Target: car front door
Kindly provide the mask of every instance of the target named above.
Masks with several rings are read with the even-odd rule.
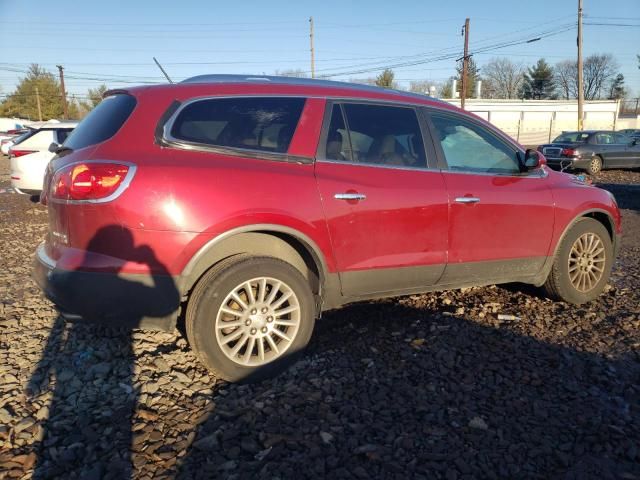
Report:
[[[616,143],[615,133],[611,132],[600,132],[596,134],[596,141],[598,148],[596,152],[600,155],[603,160],[604,164],[607,168],[618,168],[624,166],[625,160],[624,161],[626,145],[621,145]]]
[[[552,194],[547,184],[547,172],[541,168],[521,174],[518,148],[481,123],[456,113],[446,113],[428,109],[427,115],[448,190],[450,207],[449,224],[449,251],[447,267],[440,283],[444,285],[487,283],[525,279],[539,273],[549,253],[554,223],[554,210]]]
[[[448,201],[442,173],[435,168],[435,154],[431,144],[426,151],[423,136],[424,124],[415,108],[394,105],[342,102],[328,103],[324,129],[319,144],[315,172],[336,262],[340,275],[342,294],[348,297],[361,297],[383,293],[417,291],[438,281],[444,270],[446,261]]]
[[[619,133],[615,133],[616,144],[622,145],[624,149],[623,158],[620,165],[621,168],[631,168],[640,167],[640,140],[636,140],[626,135]]]

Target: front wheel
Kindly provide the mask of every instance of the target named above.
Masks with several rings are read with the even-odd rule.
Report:
[[[299,271],[289,264],[275,258],[263,257],[237,256],[226,260],[215,266],[198,282],[189,301],[186,314],[186,327],[188,340],[204,364],[220,378],[230,381],[258,381],[275,375],[292,363],[307,345],[312,334],[315,318],[313,297],[309,284]]]
[[[607,230],[600,222],[590,218],[582,218],[572,227],[563,239],[544,287],[547,293],[554,298],[575,304],[580,304],[593,300],[601,294],[608,280],[613,264],[613,248],[611,239]]]

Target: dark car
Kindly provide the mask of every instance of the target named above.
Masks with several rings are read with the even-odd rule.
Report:
[[[549,166],[564,169],[579,169],[584,170],[593,175],[604,169],[619,168],[631,168],[640,167],[640,142],[637,138],[633,138],[620,132],[597,130],[581,131],[564,132],[549,144],[539,145],[538,150],[544,154]]]
[[[423,96],[340,82],[274,77],[202,76],[174,84],[112,91],[72,132],[49,165],[42,201],[48,204],[49,232],[36,254],[35,278],[66,318],[173,330],[180,317],[191,345],[208,367],[227,380],[256,379],[277,371],[306,346],[319,313],[351,302],[422,292],[517,281],[542,286],[554,298],[578,304],[595,299],[605,288],[619,244],[620,214],[613,196],[570,175],[547,170],[543,155],[522,148],[489,123],[451,105]]]

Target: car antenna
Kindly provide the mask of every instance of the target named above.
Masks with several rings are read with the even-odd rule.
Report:
[[[163,74],[165,76],[169,83],[173,84],[174,83],[168,75],[164,69],[155,57],[152,57],[154,61]]]

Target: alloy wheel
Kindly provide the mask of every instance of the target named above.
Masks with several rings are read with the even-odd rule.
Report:
[[[568,262],[569,276],[570,281],[574,288],[579,291],[584,293],[593,289],[600,281],[604,273],[606,258],[605,247],[600,237],[594,233],[588,232],[580,236],[574,243],[570,251]]]
[[[264,365],[282,356],[292,344],[300,328],[301,312],[299,300],[292,288],[282,281],[268,277],[256,277],[237,286],[226,296],[217,314],[215,328],[217,342],[224,354],[234,362],[244,366],[259,366]]]

